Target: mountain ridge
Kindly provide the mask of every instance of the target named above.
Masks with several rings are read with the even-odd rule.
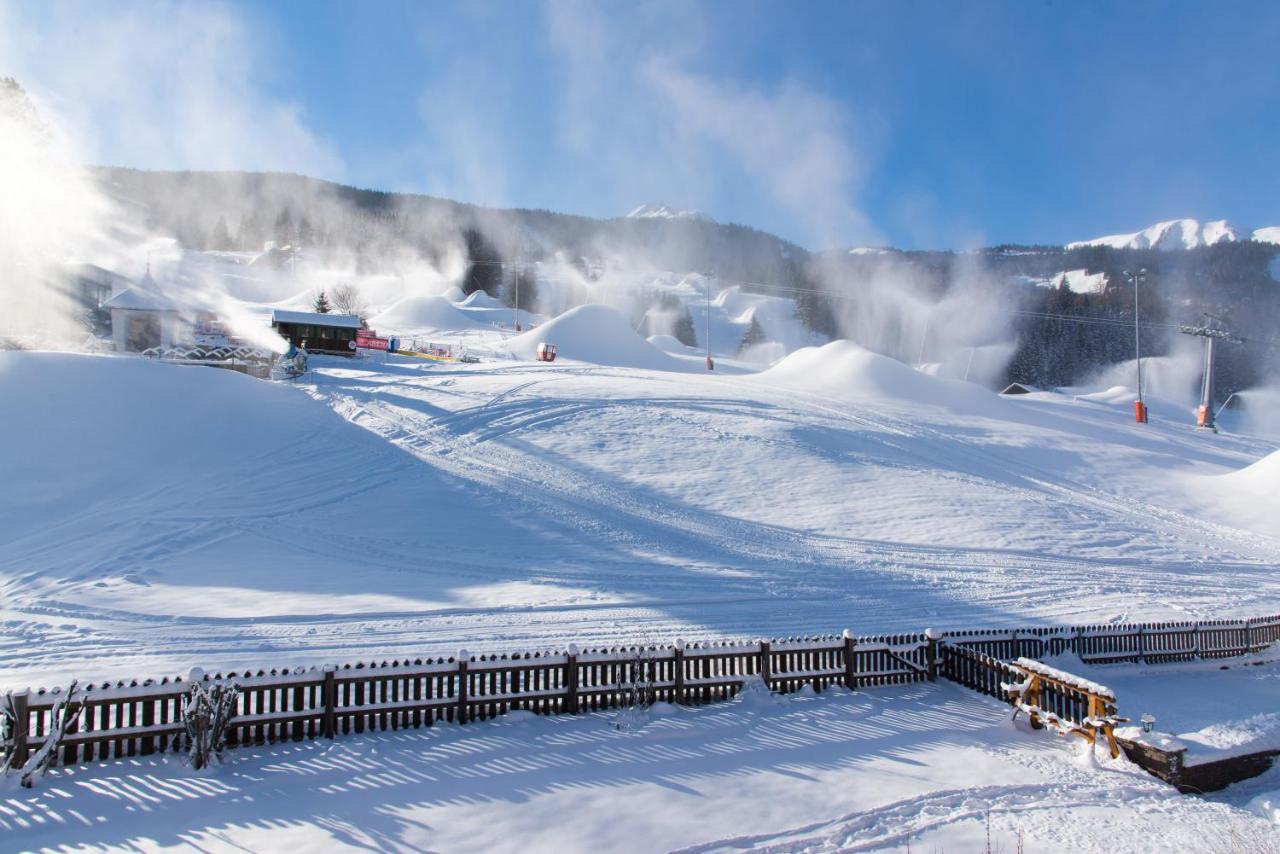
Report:
[[[1253,241],[1280,244],[1280,226],[1263,227],[1251,230],[1225,219],[1205,221],[1187,218],[1156,223],[1138,232],[1117,234],[1067,243],[1064,248],[1068,250],[1089,247],[1107,247],[1117,249],[1154,249],[1165,250],[1192,249],[1227,242]]]

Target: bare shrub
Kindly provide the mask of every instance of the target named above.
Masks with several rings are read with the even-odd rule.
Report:
[[[189,693],[183,702],[182,715],[188,742],[188,757],[194,769],[199,770],[221,759],[222,752],[225,748],[227,733],[237,705],[238,693],[235,684],[219,682],[205,683],[193,678]]]

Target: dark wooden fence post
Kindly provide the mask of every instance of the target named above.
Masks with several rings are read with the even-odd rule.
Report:
[[[1252,650],[1252,644],[1250,619],[1245,619],[1244,626],[1244,653],[1249,654]]]
[[[673,664],[674,672],[674,703],[683,705],[685,701],[685,672],[684,643],[682,639],[677,639],[674,644],[674,660]]]
[[[13,709],[16,716],[14,724],[13,760],[10,766],[20,770],[27,762],[29,755],[28,739],[29,729],[29,691],[23,690],[12,694]]]
[[[939,636],[932,627],[925,630],[926,646],[926,653],[927,675],[928,681],[934,682],[937,678],[938,666],[938,652]]]
[[[577,662],[578,646],[571,644],[568,649],[565,671],[566,699],[566,711],[570,714],[577,714],[579,710],[579,678]]]
[[[1201,630],[1199,622],[1197,621],[1194,628],[1194,642],[1193,657],[1198,659],[1203,658]]]
[[[760,675],[765,686],[771,690],[771,645],[769,641],[760,640]]]
[[[459,723],[466,723],[468,718],[468,667],[469,653],[465,649],[458,652],[458,678],[459,682],[458,687],[457,719]]]
[[[1140,663],[1145,663],[1146,659],[1145,650],[1145,624],[1139,624],[1137,635],[1138,641],[1138,658]]]
[[[322,698],[324,705],[324,712],[322,721],[323,737],[331,739],[336,738],[336,668],[332,665],[326,665],[323,670]]]
[[[855,652],[856,640],[850,630],[846,629],[842,632],[845,679],[845,686],[850,690],[856,690],[856,661]]]

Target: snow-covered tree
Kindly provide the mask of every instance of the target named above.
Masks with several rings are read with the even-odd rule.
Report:
[[[314,301],[313,310],[317,313],[326,314],[331,312],[332,307],[323,289],[318,292]]]
[[[738,350],[739,353],[745,352],[752,347],[767,340],[763,328],[753,314],[750,324],[741,341]]]

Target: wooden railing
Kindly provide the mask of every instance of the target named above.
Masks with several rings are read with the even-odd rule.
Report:
[[[746,643],[718,641],[657,647],[620,647],[556,653],[532,653],[386,661],[333,667],[198,674],[198,679],[236,685],[237,701],[229,738],[231,746],[428,726],[438,721],[471,722],[519,709],[547,715],[617,708],[652,700],[693,705],[723,700],[735,695],[746,681],[759,678],[773,691],[787,693],[809,685],[818,690],[837,683],[853,689],[916,682],[939,675],[1003,700],[1000,683],[1018,679],[1017,672],[1002,660],[1073,652],[1088,663],[1119,661],[1176,661],[1194,657],[1213,658],[1257,651],[1280,639],[1280,616],[1238,621],[963,631],[855,637],[849,635],[779,639]],[[191,681],[170,678],[82,686],[72,704],[84,709],[78,725],[62,741],[59,759],[65,764],[186,749],[182,705]],[[0,745],[0,767],[23,759],[44,743],[61,690],[11,693],[16,719]],[[1072,715],[1070,699],[1064,698],[1061,715]]]
[[[1119,755],[1112,731],[1116,720],[1116,697],[1110,690],[1027,658],[1006,662],[972,649],[947,644],[940,648],[939,674],[945,678],[1002,701],[1027,714],[1033,729],[1049,725],[1061,734],[1080,735],[1092,744],[1099,734],[1105,737],[1113,756]]]
[[[235,685],[238,697],[228,739],[231,746],[428,726],[437,721],[467,722],[487,719],[517,709],[543,714],[574,713],[614,708],[656,700],[693,705],[725,700],[738,692],[746,681],[759,678],[773,691],[787,693],[807,685],[819,690],[835,683],[853,688],[912,682],[926,677],[929,644],[921,633],[871,637],[833,636],[740,643],[712,642],[664,647],[625,647],[546,654],[486,655],[348,665],[322,668],[195,675],[203,681]],[[77,690],[72,706],[84,709],[79,726],[63,739],[59,756],[64,764],[186,749],[181,710],[191,681],[168,680],[92,685]],[[18,764],[44,743],[61,690],[13,693],[17,719],[13,736],[3,744],[3,756],[13,756]]]
[[[1238,656],[1259,651],[1280,640],[1280,615],[1246,619],[1143,623],[948,631],[944,636],[949,645],[959,645],[1006,661],[1020,657],[1041,658],[1071,653],[1087,664],[1122,662],[1157,663]]]

